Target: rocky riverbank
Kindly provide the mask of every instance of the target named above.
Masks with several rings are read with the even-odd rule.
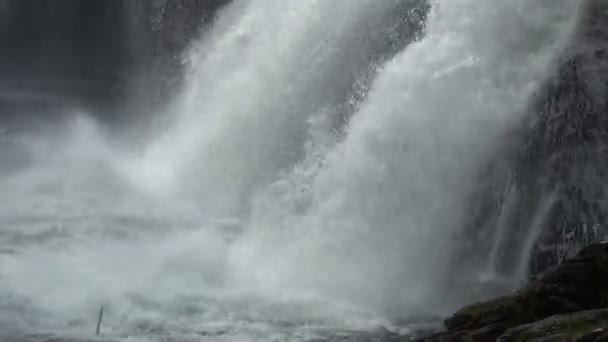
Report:
[[[460,310],[445,321],[446,331],[419,340],[423,342],[448,341],[470,341],[474,342],[497,341],[572,341],[583,342],[608,341],[608,242],[585,247],[573,258],[549,270],[513,294],[492,300],[471,305]]]

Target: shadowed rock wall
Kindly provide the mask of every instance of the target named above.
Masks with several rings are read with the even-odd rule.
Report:
[[[178,75],[181,64],[180,53],[199,33],[201,27],[212,19],[216,10],[228,0],[115,0],[93,1],[71,0],[0,0],[0,95],[0,101],[10,101],[22,97],[29,101],[33,98],[50,98],[67,99],[104,104],[123,101],[134,92],[148,95],[152,100],[172,85],[169,75]]]
[[[462,254],[487,265],[489,270],[508,277],[519,277],[540,272],[570,257],[581,247],[608,238],[608,204],[606,195],[608,176],[608,3],[601,0],[589,0],[585,3],[584,13],[573,41],[560,60],[557,71],[533,100],[530,120],[505,141],[504,149],[480,177],[480,187],[472,206],[471,219],[467,232],[461,239],[468,241],[469,249]]]

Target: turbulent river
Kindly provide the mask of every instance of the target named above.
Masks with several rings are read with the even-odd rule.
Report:
[[[489,271],[452,263],[461,246],[455,237],[464,226],[467,202],[482,167],[498,151],[505,136],[525,119],[530,99],[555,67],[555,61],[571,38],[580,4],[571,0],[433,0],[427,16],[419,14],[420,2],[401,0],[235,0],[219,13],[217,21],[187,50],[187,69],[182,87],[151,124],[120,137],[96,122],[89,110],[70,105],[13,107],[11,111],[59,111],[64,119],[31,128],[0,127],[0,341],[309,341],[320,337],[344,341],[358,333],[384,328],[402,335],[434,321],[456,307],[483,294],[472,291],[475,275]],[[411,43],[397,46],[387,37],[403,34],[403,21],[409,21]],[[465,269],[473,279],[454,280],[455,269]],[[99,337],[94,337],[100,308],[104,308]],[[501,286],[511,288],[520,280],[507,278]]]

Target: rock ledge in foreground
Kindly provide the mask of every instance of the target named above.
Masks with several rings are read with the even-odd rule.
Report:
[[[608,307],[608,242],[585,247],[573,258],[550,270],[537,280],[533,281],[522,289],[510,295],[465,307],[445,321],[446,331],[426,338],[420,341],[471,341],[475,342],[498,341],[578,341],[583,342],[606,341],[604,330],[608,331],[608,310],[598,310]]]

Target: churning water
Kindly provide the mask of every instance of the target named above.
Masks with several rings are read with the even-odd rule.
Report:
[[[56,336],[62,339],[92,340],[100,306],[106,307],[101,337],[113,341],[303,341],[378,328],[407,329],[415,318],[441,316],[459,304],[462,289],[454,285],[451,258],[460,249],[454,237],[463,227],[465,208],[480,169],[500,147],[502,137],[522,122],[532,95],[554,67],[554,62],[572,34],[580,4],[570,0],[434,0],[426,17],[423,1],[373,0],[236,0],[223,10],[214,26],[188,50],[188,72],[181,92],[168,107],[162,128],[149,135],[146,143],[126,147],[125,139],[113,139],[83,112],[67,109],[67,124],[31,134],[0,130],[2,165],[0,183],[0,335],[35,341]],[[420,28],[416,20],[425,20],[423,32],[412,32]],[[420,37],[409,45],[406,39]]]

